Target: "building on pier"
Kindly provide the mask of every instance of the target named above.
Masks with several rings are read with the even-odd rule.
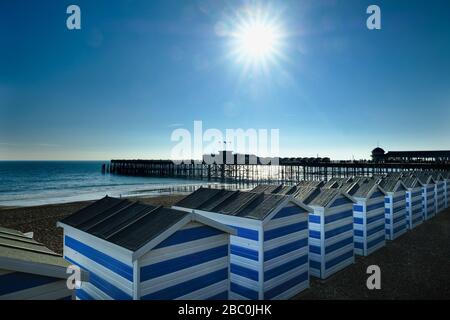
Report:
[[[196,191],[174,205],[175,209],[191,212],[230,226],[236,230],[237,234],[230,237],[230,299],[288,299],[309,287],[308,246],[308,214],[311,209],[291,196],[272,194],[200,188]]]

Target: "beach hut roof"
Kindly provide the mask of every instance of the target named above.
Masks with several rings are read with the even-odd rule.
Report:
[[[356,192],[359,188],[362,182],[360,182],[360,179],[355,179],[355,180],[351,182],[347,182],[340,187],[341,190],[350,195],[352,195],[356,193]]]
[[[313,188],[322,187],[325,185],[325,181],[321,180],[320,181],[312,180],[302,180],[304,181],[300,181],[297,185],[299,187],[309,187]]]
[[[326,188],[340,188],[345,184],[352,181],[352,178],[338,178],[334,177],[336,178],[332,178],[326,183],[325,183],[323,187]]]
[[[315,187],[311,187],[305,186],[307,187],[299,187],[295,194],[293,196],[297,199],[301,201],[306,204],[310,204],[309,203],[316,195],[320,193],[320,188]]]
[[[431,174],[435,182],[439,181],[443,181],[444,179],[444,177],[441,172],[437,171],[433,171],[435,172],[431,172],[433,173]]]
[[[386,193],[378,184],[379,179],[376,179],[372,178],[365,182],[360,185],[358,189],[353,195],[353,197],[358,198],[366,198],[372,193],[373,193],[375,189],[379,189],[383,194],[387,194]]]
[[[259,220],[263,220],[284,201],[290,197],[284,195],[261,193],[238,191],[234,191],[219,189],[200,188],[174,205],[174,207],[179,207],[212,212],[228,215]]]
[[[36,241],[30,236],[19,231],[11,229],[0,227],[0,269],[15,270],[15,271],[35,274],[59,278],[67,278],[66,268],[70,265],[60,255],[47,248],[46,246]]]
[[[106,197],[82,209],[57,223],[60,227],[66,225],[75,228],[123,248],[127,249],[133,252],[137,251],[145,246],[149,250],[146,245],[151,242],[156,245],[165,239],[169,234],[165,237],[165,232],[177,226],[181,227],[191,221],[198,221],[228,233],[235,234],[232,229],[221,224],[203,219],[199,221],[197,216],[191,213],[164,207],[150,205],[124,199]]]
[[[406,187],[400,178],[400,176],[394,175],[391,176],[389,176],[379,182],[380,187],[385,191],[388,192],[394,192],[399,189],[397,188],[404,187],[402,188],[406,189]]]
[[[258,193],[263,193],[261,192],[270,193],[276,193],[283,188],[283,186],[282,184],[278,185],[274,185],[262,184],[255,187],[255,188],[251,190],[251,192]]]
[[[405,186],[410,189],[415,188],[422,185],[422,184],[417,177],[413,176],[408,176],[410,177],[406,177],[402,178],[402,180]]]
[[[352,202],[356,202],[353,198],[341,190],[340,189],[332,188],[321,188],[323,189],[319,189],[319,193],[316,194],[307,204],[311,206],[326,207],[330,206],[334,201],[334,200],[340,196],[343,196],[347,198]]]
[[[422,184],[427,185],[425,184],[430,184],[435,183],[435,181],[432,174],[429,172],[417,172],[413,174],[419,179],[419,180]]]

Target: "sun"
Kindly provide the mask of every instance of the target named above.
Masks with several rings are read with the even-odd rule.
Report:
[[[281,51],[283,44],[283,40],[285,36],[279,20],[279,16],[270,10],[259,8],[247,8],[238,15],[234,21],[231,36],[232,54],[237,60],[245,65],[247,70],[249,67],[253,69],[260,68],[267,69],[269,63],[274,63],[282,56]]]

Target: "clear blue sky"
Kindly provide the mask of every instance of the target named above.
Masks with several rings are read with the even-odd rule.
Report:
[[[233,12],[243,5],[245,1],[201,0],[157,0],[36,1],[10,0],[0,2],[0,159],[98,159],[123,158],[167,158],[174,144],[170,142],[171,131],[179,126],[192,130],[193,120],[202,120],[205,128],[280,128],[281,156],[329,156],[336,159],[367,158],[376,143],[388,150],[425,149],[450,149],[450,2],[446,0],[421,1],[407,0],[266,1],[258,4],[277,13],[286,35],[281,49],[283,58],[268,66],[268,72],[245,72],[242,65],[230,57],[230,41],[218,32],[218,26],[228,23]],[[80,5],[82,14],[82,31],[69,31],[66,27],[66,7],[71,4]],[[380,5],[382,13],[382,30],[370,31],[366,28],[366,7],[371,4]]]

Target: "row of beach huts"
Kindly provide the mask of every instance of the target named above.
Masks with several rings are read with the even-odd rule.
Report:
[[[185,299],[205,300],[250,299],[254,300],[289,299],[309,288],[310,277],[325,279],[355,262],[355,255],[366,256],[385,246],[388,241],[392,241],[448,208],[450,191],[450,172],[402,172],[370,177],[334,178],[327,181],[303,181],[295,185],[259,185],[250,191],[201,188],[190,194],[170,208],[153,206],[130,200],[106,197],[67,217],[57,224],[64,230],[64,257],[59,256],[34,240],[32,235],[0,227],[0,299],[77,299],[81,300],[116,299],[121,300],[136,299],[159,300]],[[71,290],[67,287],[68,265],[79,267],[81,271],[77,289]]]

